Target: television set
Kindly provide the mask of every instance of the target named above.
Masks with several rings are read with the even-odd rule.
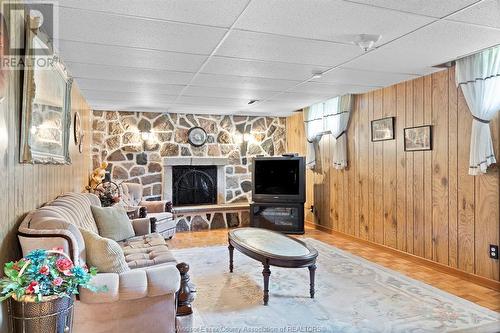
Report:
[[[254,202],[279,203],[290,203],[305,202],[305,158],[296,156],[290,157],[284,157],[257,157],[253,160],[252,177],[252,198]]]

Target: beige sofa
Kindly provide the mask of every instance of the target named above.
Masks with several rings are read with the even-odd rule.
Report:
[[[136,236],[120,243],[130,270],[121,274],[109,273],[99,273],[93,280],[94,285],[107,285],[108,291],[95,294],[83,288],[75,307],[74,333],[124,332],[175,332],[176,294],[180,286],[180,274],[176,266],[176,261],[168,249],[163,238],[156,233],[150,234],[151,225],[149,218],[131,220]],[[99,233],[90,208],[91,205],[101,205],[98,196],[86,193],[66,193],[40,208],[29,213],[19,227],[18,236],[22,249],[23,255],[34,249],[43,248],[63,247],[77,264],[86,264],[85,244],[78,227]]]
[[[122,199],[123,204],[127,206],[132,206],[134,207],[139,206],[143,207],[144,216],[153,219],[152,225],[155,232],[161,234],[164,238],[169,239],[175,235],[176,229],[176,222],[169,206],[170,202],[164,201],[147,201],[143,200],[143,186],[140,184],[123,182],[121,185]]]

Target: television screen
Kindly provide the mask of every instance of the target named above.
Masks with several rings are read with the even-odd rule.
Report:
[[[300,195],[300,159],[283,159],[275,160],[271,159],[269,160],[255,160],[254,173],[255,171],[255,194],[278,195]]]

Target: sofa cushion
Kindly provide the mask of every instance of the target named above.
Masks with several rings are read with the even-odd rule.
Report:
[[[165,240],[157,233],[150,233],[150,234],[128,238],[128,239],[119,243],[123,250],[131,249],[146,248],[158,245],[166,245]]]
[[[88,266],[95,266],[99,272],[108,273],[120,273],[128,271],[129,269],[122,250],[119,244],[112,239],[104,238],[93,232],[80,228],[80,231],[84,239],[86,248],[87,262]]]
[[[106,207],[91,206],[91,209],[100,234],[103,237],[112,239],[116,241],[121,241],[135,236],[134,230],[132,225],[124,208],[120,206]]]
[[[163,263],[176,263],[175,259],[169,250],[162,236],[156,233],[151,234],[139,237],[135,237],[119,243],[125,256],[125,260],[130,268],[138,268],[151,266]]]

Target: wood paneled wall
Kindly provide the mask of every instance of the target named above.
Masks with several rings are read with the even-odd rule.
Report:
[[[27,212],[38,207],[62,193],[70,191],[81,192],[88,182],[88,178],[91,171],[91,160],[90,143],[91,139],[90,108],[80,93],[76,84],[73,85],[71,107],[72,105],[72,119],[76,110],[80,113],[84,135],[84,151],[80,154],[74,143],[72,133],[69,144],[72,164],[63,166],[57,165],[32,165],[19,163],[19,148],[21,109],[22,98],[21,93],[21,79],[22,71],[13,70],[8,73],[7,84],[7,95],[0,103],[0,210],[1,214],[0,225],[0,264],[3,268],[3,262],[16,258],[19,254],[16,233],[18,225]],[[21,20],[17,18],[14,25],[19,29],[8,32],[16,38],[20,35],[22,24]],[[10,27],[9,21],[10,17],[6,16],[7,26]]]
[[[5,98],[0,101],[0,211],[1,215],[0,224],[0,268],[5,262],[19,257],[20,253],[16,234],[17,228],[23,217],[31,210],[39,207],[44,203],[55,198],[59,194],[70,191],[81,192],[88,182],[88,178],[91,171],[91,158],[90,145],[91,139],[90,108],[80,93],[77,86],[73,86],[71,99],[72,117],[76,111],[80,113],[84,135],[84,148],[83,153],[79,153],[71,135],[69,146],[72,164],[63,166],[53,165],[32,165],[19,163],[19,154],[21,107],[22,100],[21,91],[21,79],[22,71],[13,70],[9,72],[5,83],[7,91]],[[7,326],[6,305],[2,304],[0,308],[0,332],[7,332]],[[20,39],[22,29],[22,21],[18,18],[13,18],[16,29],[9,31],[10,35]],[[7,27],[10,27],[10,18],[6,12]],[[5,1],[0,1],[0,8],[4,8],[1,4]]]
[[[500,273],[499,262],[488,257],[488,244],[499,244],[500,232],[500,221],[499,168],[493,168],[485,175],[475,177],[467,175],[472,117],[460,89],[456,88],[453,68],[427,76],[356,96],[354,109],[348,129],[348,157],[349,165],[346,170],[338,171],[330,166],[331,147],[332,139],[330,135],[323,137],[320,143],[321,159],[323,167],[319,173],[307,172],[308,200],[307,207],[314,203],[315,213],[307,215],[308,220],[324,227],[416,255],[467,272],[498,281]],[[418,152],[405,152],[403,142],[403,127],[432,124],[434,144],[432,151]],[[305,142],[302,113],[298,112],[287,119],[288,139],[288,151],[297,151],[305,155]],[[371,143],[370,120],[395,116],[395,140]],[[500,158],[500,115],[490,122],[496,155]]]

